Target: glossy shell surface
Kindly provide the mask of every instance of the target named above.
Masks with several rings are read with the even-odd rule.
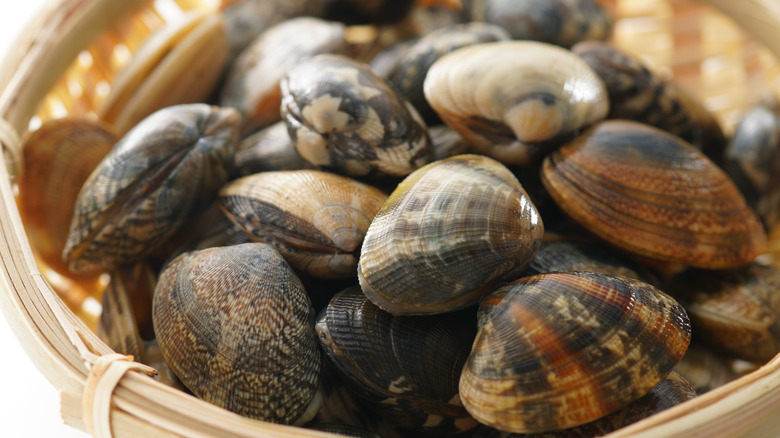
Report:
[[[188,252],[176,258],[162,272],[155,292],[153,314],[155,330],[162,353],[184,385],[197,396],[216,405],[245,416],[278,423],[307,422],[319,406],[317,392],[321,362],[314,326],[314,310],[299,280],[287,264],[274,249],[262,242]]]
[[[478,152],[486,154],[508,164],[524,165],[533,162],[547,149],[541,143],[563,138],[586,126],[604,118],[609,110],[607,94],[602,81],[582,59],[565,49],[549,44],[530,41],[505,41],[471,45],[442,56],[430,68],[424,83],[424,90],[427,100],[443,121],[461,134]]]
[[[595,420],[639,398],[664,378],[682,356],[690,341],[690,324],[684,309],[673,299],[648,284],[622,277],[582,272],[545,274],[518,280],[500,288],[486,297],[480,305],[479,331],[460,380],[460,395],[465,408],[481,422],[505,431],[532,433],[572,427]]]
[[[202,104],[192,104],[169,107],[152,114],[121,138],[111,151],[89,177],[79,194],[63,256],[68,262],[71,270],[78,271],[108,269],[116,265],[135,262],[151,252],[180,229],[191,216],[198,214],[212,202],[218,189],[226,182],[230,163],[237,139],[239,116],[234,109],[223,109]]]
[[[700,152],[677,137],[646,125],[628,121],[606,121],[587,131],[546,158],[542,170],[542,181],[557,205],[577,222],[609,243],[627,251],[650,258],[703,268],[720,269],[745,265],[766,249],[767,237],[760,223],[728,176]]]
[[[517,180],[506,167],[488,157],[473,155],[461,155],[432,163],[415,172],[401,182],[371,224],[365,238],[359,261],[358,276],[363,291],[377,305],[387,311],[400,314],[429,314],[458,309],[473,303],[495,283],[518,272],[527,264],[539,247],[544,228],[536,209]]]

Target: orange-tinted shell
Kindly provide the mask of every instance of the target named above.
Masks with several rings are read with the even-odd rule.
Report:
[[[542,181],[557,205],[581,225],[611,244],[641,256],[700,268],[721,269],[746,265],[766,248],[767,238],[762,226],[728,176],[697,150],[679,138],[658,129],[631,121],[604,121],[546,158],[542,170]]]
[[[511,432],[532,433],[572,427],[595,420],[639,398],[664,378],[683,355],[690,341],[690,325],[684,309],[675,300],[648,284],[632,279],[585,272],[545,274],[521,279],[500,288],[485,298],[480,307],[478,334],[460,379],[460,397],[466,409],[483,424]]]

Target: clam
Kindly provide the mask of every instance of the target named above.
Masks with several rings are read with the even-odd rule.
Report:
[[[161,352],[183,384],[195,395],[209,402],[242,415],[276,423],[302,424],[312,419],[320,405],[321,400],[318,389],[321,360],[314,328],[314,310],[299,280],[287,264],[274,249],[264,243],[249,243],[240,245],[208,249],[184,254],[171,261],[161,274],[154,293],[153,314],[154,327]]]
[[[400,183],[372,222],[365,237],[358,266],[358,277],[363,292],[379,307],[393,314],[433,314],[459,309],[474,303],[495,284],[515,277],[531,259],[540,245],[544,227],[538,213],[514,175],[497,161],[479,155],[461,155],[432,163],[414,172]]]
[[[279,85],[281,78],[292,68],[303,60],[322,53],[338,53],[346,49],[346,28],[343,24],[310,17],[298,17],[278,24],[266,30],[248,47],[242,52],[227,74],[226,82],[221,90],[219,101],[220,105],[235,108],[243,115],[242,134],[246,135],[263,128],[279,120],[281,100]]]
[[[440,58],[431,66],[424,82],[425,97],[444,122],[460,133],[476,151],[513,165],[528,165],[542,156],[550,148],[549,144],[571,135],[584,127],[604,118],[608,111],[608,98],[602,81],[584,61],[566,49],[544,43],[529,41],[506,41],[472,45],[459,49]]]
[[[221,16],[204,11],[196,12],[192,11],[154,32],[134,54],[131,60],[119,73],[113,83],[110,93],[98,111],[99,117],[110,125],[121,135],[155,111],[172,105],[207,101],[214,89],[226,63],[228,45]]]
[[[771,230],[780,220],[780,118],[767,106],[755,106],[744,115],[737,126],[725,153],[725,169],[745,197],[749,205],[754,208],[767,230]]]
[[[245,138],[238,144],[234,159],[234,169],[240,176],[246,176],[256,173],[267,171],[311,169],[313,166],[301,157],[296,150],[288,134],[286,124],[280,121]]]
[[[699,151],[677,137],[652,127],[631,121],[604,121],[545,158],[542,170],[542,181],[557,205],[578,223],[607,242],[626,251],[651,259],[710,269],[721,269],[746,265],[766,248],[767,237],[760,223],[728,176]]]
[[[508,31],[512,38],[518,40],[532,40],[554,44],[569,48],[579,41],[592,40],[605,40],[611,35],[612,21],[610,15],[597,1],[591,0],[467,0],[463,8],[468,20],[486,22],[500,26]]]
[[[71,275],[66,265],[62,260],[62,253],[68,236],[70,223],[79,191],[90,174],[111,149],[117,139],[107,126],[90,119],[70,117],[48,121],[26,138],[24,148],[24,168],[19,183],[19,210],[29,237],[31,246],[42,262],[62,275]]]
[[[357,286],[336,294],[318,317],[316,328],[323,350],[353,390],[355,397],[370,410],[383,417],[392,418],[397,430],[404,431],[405,436],[463,432],[478,425],[458,402],[458,378],[476,332],[474,312],[469,310],[432,316],[394,316],[383,311],[369,301]]]
[[[221,190],[219,197],[221,207],[229,218],[253,238],[273,245],[298,272],[320,278],[354,278],[360,249],[365,233],[374,217],[388,197],[375,188],[343,176],[315,170],[263,172],[233,181]]]
[[[711,347],[699,342],[694,341],[690,345],[688,349],[683,357],[674,368],[674,371],[684,377],[693,387],[697,394],[701,394],[725,384],[741,376],[734,367],[734,359],[728,357]]]
[[[353,177],[382,178],[401,178],[430,161],[433,154],[425,124],[415,109],[383,80],[374,74],[367,65],[338,55],[320,55],[298,64],[280,83],[283,97],[282,113],[292,140],[301,156],[312,164]]]
[[[470,146],[457,132],[447,125],[436,125],[429,127],[428,131],[431,139],[434,157],[435,161],[470,152]]]
[[[650,125],[669,132],[682,138],[701,150],[718,164],[722,161],[722,156],[726,143],[725,135],[714,116],[706,110],[700,102],[679,87],[650,70],[640,61],[623,52],[606,42],[588,41],[573,46],[571,50],[585,60],[588,64],[604,81],[610,101],[610,110],[607,117],[613,119],[629,119]]]
[[[780,352],[780,268],[762,265],[754,262],[744,267],[730,270],[710,271],[689,270],[678,276],[668,289],[686,308],[693,324],[695,336],[719,351],[740,359],[765,363]]]
[[[416,41],[400,60],[389,78],[393,84],[409,101],[417,110],[428,124],[437,123],[439,118],[426,100],[423,90],[423,83],[430,66],[443,55],[459,48],[481,43],[510,40],[509,34],[500,27],[484,23],[466,23],[455,25],[440,29],[428,34]]]
[[[684,309],[673,299],[652,286],[633,279],[586,272],[544,274],[520,279],[499,288],[481,301],[479,313],[479,330],[460,380],[460,395],[463,405],[481,423],[510,432],[535,433],[568,428],[593,421],[641,397],[666,376],[683,355],[690,341],[690,325]]]
[[[239,116],[235,110],[218,108],[202,104],[190,104],[170,107],[155,112],[122,137],[87,180],[79,194],[63,256],[72,271],[106,270],[118,265],[132,263],[148,255],[179,230],[191,217],[200,213],[212,203],[217,191],[227,180],[228,170],[237,139]]]

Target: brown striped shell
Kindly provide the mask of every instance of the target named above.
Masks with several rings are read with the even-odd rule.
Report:
[[[371,224],[365,238],[358,267],[358,277],[364,293],[379,307],[393,314],[432,314],[458,309],[474,303],[497,282],[513,277],[527,264],[539,247],[544,228],[538,213],[520,184],[508,169],[495,160],[479,155],[461,155],[432,163],[414,172],[401,182]]]
[[[465,408],[481,422],[495,428],[512,432],[533,433],[572,427],[595,420],[641,397],[667,375],[684,353],[690,341],[690,325],[684,309],[675,300],[648,284],[627,278],[586,272],[545,274],[521,279],[503,286],[486,297],[480,305],[478,334],[461,376],[460,395]]]
[[[314,310],[299,280],[287,264],[273,248],[263,243],[248,243],[240,245],[208,249],[184,254],[171,261],[161,273],[154,297],[153,310],[154,327],[161,352],[183,384],[197,396],[209,402],[242,415],[276,423],[301,424],[313,418],[320,403],[318,388],[321,359],[314,327]]]
[[[395,430],[405,436],[453,434],[463,432],[477,426],[477,422],[468,414],[458,400],[458,379],[476,332],[476,322],[473,309],[433,316],[395,316],[383,311],[368,300],[358,287],[351,287],[333,296],[328,304],[318,317],[316,329],[323,350],[352,389],[351,393],[370,411],[383,418],[390,418],[395,425]]]
[[[280,82],[283,98],[282,113],[295,147],[302,157],[314,165],[355,177],[381,177],[400,178],[432,160],[432,149],[425,125],[416,110],[381,78],[375,75],[367,65],[336,55],[320,55],[299,64]]]
[[[227,180],[229,167],[237,140],[239,116],[234,109],[223,109],[202,104],[191,104],[169,107],[152,114],[123,136],[86,181],[78,197],[63,255],[72,271],[84,271],[110,268],[117,265],[135,262],[153,251],[181,228],[191,217],[200,213],[213,201],[217,191]]]
[[[767,237],[760,223],[728,176],[696,149],[677,137],[646,125],[628,121],[604,121],[545,158],[542,170],[542,181],[557,205],[578,223],[611,244],[632,253],[653,259],[710,269],[730,268],[747,264],[766,248]]]
[[[539,250],[520,276],[530,276],[553,272],[580,271],[586,271],[619,276],[623,276],[646,281],[640,273],[642,271],[637,265],[626,259],[613,249],[592,243],[568,241],[557,241],[543,242]]]
[[[345,49],[345,28],[343,24],[310,17],[298,17],[280,23],[268,29],[248,47],[241,54],[227,74],[226,82],[221,91],[219,105],[236,108],[243,115],[242,134],[246,135],[280,120],[281,97],[278,83],[286,73],[303,60],[322,53],[338,53]]]
[[[597,41],[588,41],[572,46],[572,51],[581,57],[598,75],[604,81],[610,102],[610,111],[607,117],[611,119],[628,119],[647,124],[669,132],[682,138],[701,150],[715,162],[720,164],[726,143],[725,135],[714,116],[705,109],[701,103],[673,83],[652,72],[639,60],[624,53],[609,43]]]
[[[505,41],[472,45],[441,56],[430,68],[424,83],[424,90],[427,100],[443,121],[461,134],[477,152],[489,155],[507,164],[528,165],[541,156],[551,147],[545,143],[565,138],[580,129],[604,118],[608,111],[608,98],[602,81],[583,60],[567,50],[550,44],[528,41]]]
[[[707,343],[717,350],[741,359],[763,363],[768,361],[780,352],[780,268],[754,262],[739,269],[713,271],[689,270],[679,275],[670,285],[669,291],[674,294],[686,308],[691,319],[697,339]]]
[[[612,26],[611,16],[597,1],[586,0],[465,0],[464,14],[472,21],[482,21],[497,25],[507,30],[514,40],[532,40],[554,44],[565,47],[570,47],[579,41],[592,40],[604,40],[610,35]]]
[[[320,278],[354,278],[360,249],[366,232],[372,220],[387,199],[386,195],[377,189],[346,177],[315,170],[263,172],[233,181],[224,187],[219,194],[221,208],[230,219],[255,239],[273,245],[296,271]]]
[[[69,117],[46,122],[26,139],[24,147],[24,167],[19,183],[19,210],[29,237],[31,246],[43,262],[61,274],[71,274],[62,259],[62,254],[68,235],[71,220],[80,189],[94,169],[113,147],[117,137],[103,124],[89,119]]]

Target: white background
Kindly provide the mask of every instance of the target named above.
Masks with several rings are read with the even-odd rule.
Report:
[[[5,438],[20,437],[46,437],[85,438],[87,434],[65,425],[61,420],[59,394],[35,367],[26,354],[12,332],[2,312],[0,312],[0,375],[0,436]],[[12,43],[36,11],[40,10],[47,0],[0,0],[0,59],[4,58]]]

